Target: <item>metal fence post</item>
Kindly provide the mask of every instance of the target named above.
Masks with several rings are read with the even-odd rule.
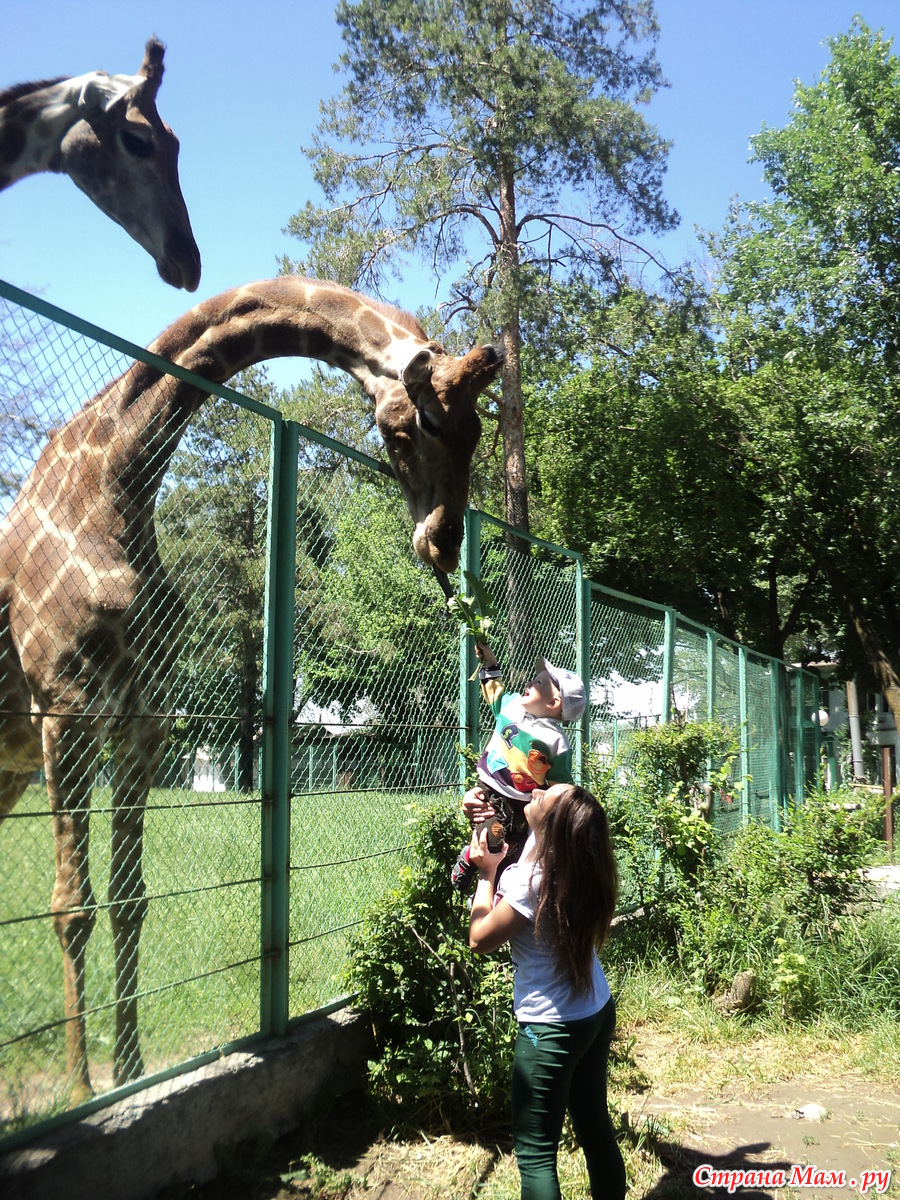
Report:
[[[795,670],[793,675],[794,687],[793,739],[794,745],[794,782],[795,790],[794,801],[796,805],[802,804],[805,796],[805,767],[804,758],[802,678],[800,670]]]
[[[459,721],[462,744],[469,749],[478,749],[480,741],[480,687],[477,681],[470,679],[477,663],[471,639],[461,626],[459,649]],[[464,535],[461,559],[464,569],[476,577],[480,577],[481,553],[481,514],[476,510],[467,507],[464,516]],[[460,754],[459,767],[461,787],[466,787],[467,761]]]
[[[294,582],[296,546],[296,517],[299,439],[297,425],[277,419],[272,424],[271,442],[268,527],[268,565],[265,602],[266,618],[263,657],[263,760],[261,855],[261,938],[260,1031],[264,1036],[285,1032],[288,1019],[288,888],[290,841],[290,721],[293,699]]]
[[[665,613],[664,636],[664,654],[662,684],[663,690],[662,721],[667,724],[671,720],[672,702],[672,691],[674,674],[675,647],[677,623],[677,614],[674,609],[666,608]]]
[[[811,706],[815,763],[814,772],[815,785],[817,790],[821,790],[825,784],[822,775],[822,729],[818,719],[818,714],[821,704],[821,691],[819,675],[810,673],[812,689]]]
[[[585,776],[585,751],[589,753],[591,746],[591,707],[590,684],[591,662],[591,614],[590,583],[584,579],[583,559],[579,556],[576,561],[576,671],[583,682],[586,696],[585,710],[579,722],[579,729],[574,750],[574,772],[576,780],[583,783]]]
[[[744,782],[741,798],[741,812],[742,824],[747,824],[750,813],[750,788],[751,784],[749,768],[750,764],[748,674],[748,655],[746,646],[742,644],[738,647],[739,704],[741,774]]]
[[[780,673],[778,661],[770,658],[770,690],[772,714],[770,735],[773,752],[771,756],[772,766],[772,788],[773,796],[770,805],[773,827],[777,832],[782,829],[782,814],[785,804],[783,745],[781,718],[782,709],[781,702]]]

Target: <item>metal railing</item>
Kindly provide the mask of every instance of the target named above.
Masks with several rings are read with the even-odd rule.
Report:
[[[460,796],[460,745],[481,746],[489,731],[473,674],[472,647],[448,618],[433,578],[412,556],[405,504],[386,467],[229,388],[214,385],[0,282],[0,519],[7,513],[54,426],[61,427],[136,360],[210,394],[166,463],[154,516],[159,555],[181,601],[151,611],[161,653],[172,654],[166,697],[144,721],[167,721],[169,738],[145,801],[142,864],[147,900],[136,992],[144,1071],[137,1080],[114,1080],[115,958],[106,883],[116,870],[109,847],[132,774],[140,764],[140,738],[123,754],[110,742],[83,763],[93,785],[90,807],[91,912],[97,920],[85,954],[85,1042],[96,1098],[70,1108],[62,960],[53,922],[54,825],[40,763],[0,831],[0,1152],[54,1124],[218,1056],[231,1047],[284,1031],[291,1020],[347,1002],[343,974],[348,934],[402,865],[409,808],[427,798]],[[537,652],[587,679],[591,701],[574,741],[579,771],[585,754],[623,753],[634,728],[681,713],[692,718],[721,717],[741,732],[741,772],[752,780],[738,813],[720,812],[720,821],[756,818],[777,822],[784,803],[817,775],[816,681],[683,619],[675,611],[610,591],[586,580],[581,556],[510,529],[492,517],[468,510],[463,564],[479,575],[497,603],[496,645],[514,687],[532,670]],[[0,702],[0,733],[21,724],[21,705]],[[15,655],[0,661],[0,695],[17,670]]]

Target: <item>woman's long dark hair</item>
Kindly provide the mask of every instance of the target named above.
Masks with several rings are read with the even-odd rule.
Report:
[[[601,948],[608,934],[618,897],[618,877],[606,813],[594,795],[580,786],[574,785],[566,790],[548,812],[536,834],[536,864],[542,872],[535,919],[537,935],[554,948],[561,974],[570,981],[573,994],[589,995],[591,989],[593,953]]]

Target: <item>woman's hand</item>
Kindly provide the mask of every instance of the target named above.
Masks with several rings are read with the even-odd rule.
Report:
[[[464,814],[471,825],[488,819],[496,815],[495,809],[488,803],[482,789],[476,786],[465,793],[462,805]]]
[[[470,862],[477,866],[480,876],[474,895],[470,912],[469,947],[478,954],[489,953],[497,949],[526,927],[529,920],[501,897],[498,902],[494,893],[494,876],[499,865],[509,848],[505,842],[501,851],[492,852],[487,849],[487,830],[482,830],[480,838],[474,832],[469,852]]]
[[[483,876],[493,879],[497,869],[509,850],[508,844],[504,841],[502,848],[497,851],[490,851],[487,846],[488,829],[483,828],[479,835],[478,831],[473,831],[469,852],[469,860]]]

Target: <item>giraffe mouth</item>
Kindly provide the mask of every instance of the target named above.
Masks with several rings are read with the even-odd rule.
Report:
[[[418,557],[427,565],[431,566],[435,571],[445,575],[451,574],[458,568],[460,552],[460,546],[438,546],[430,535],[427,526],[427,522],[417,522],[413,535],[413,547]]]
[[[169,285],[191,292],[197,291],[201,276],[201,262],[199,249],[192,240],[176,235],[166,241],[163,252],[157,259],[157,268],[159,276]]]

